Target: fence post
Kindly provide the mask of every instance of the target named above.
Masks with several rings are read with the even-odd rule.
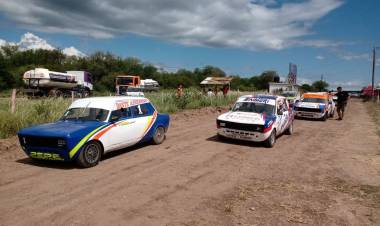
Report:
[[[16,89],[14,89],[12,90],[11,101],[11,112],[12,114],[15,113],[16,107]]]
[[[71,91],[71,102],[74,102],[74,91]]]

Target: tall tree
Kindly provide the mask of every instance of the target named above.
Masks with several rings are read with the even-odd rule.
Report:
[[[318,81],[313,82],[312,87],[315,91],[319,91],[320,92],[324,91],[328,91],[327,88],[329,85],[328,83],[322,80],[318,80]]]

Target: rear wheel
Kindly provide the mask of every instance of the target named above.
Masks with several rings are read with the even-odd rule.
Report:
[[[328,117],[328,112],[326,112],[322,119],[322,121],[326,121]]]
[[[285,132],[285,134],[290,135],[294,134],[293,133],[293,123],[292,121],[288,128]]]
[[[162,126],[158,127],[157,127],[154,133],[153,138],[153,143],[159,145],[157,144],[161,144],[164,141],[165,137],[165,131],[164,127],[160,127]]]
[[[82,167],[86,168],[95,166],[96,165],[97,165],[100,160],[102,152],[102,148],[100,144],[96,142],[88,142],[83,148],[77,159],[77,163]]]
[[[271,148],[275,145],[276,139],[276,132],[274,129],[266,141],[264,141],[265,146],[269,148]]]

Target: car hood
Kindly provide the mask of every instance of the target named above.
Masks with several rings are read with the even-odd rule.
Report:
[[[101,126],[107,124],[104,122],[92,121],[70,120],[65,121],[59,121],[52,123],[48,123],[30,127],[19,130],[19,135],[45,136],[46,137],[65,137],[69,138],[78,135],[86,134]]]
[[[234,112],[230,111],[219,116],[217,120],[221,120],[233,122],[250,124],[263,125],[264,125],[267,117],[263,114],[246,112]]]

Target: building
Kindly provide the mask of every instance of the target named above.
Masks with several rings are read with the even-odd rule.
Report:
[[[269,93],[274,94],[278,94],[287,91],[294,91],[298,93],[300,92],[300,86],[296,84],[282,83],[276,83],[272,82],[270,83],[269,84]]]

